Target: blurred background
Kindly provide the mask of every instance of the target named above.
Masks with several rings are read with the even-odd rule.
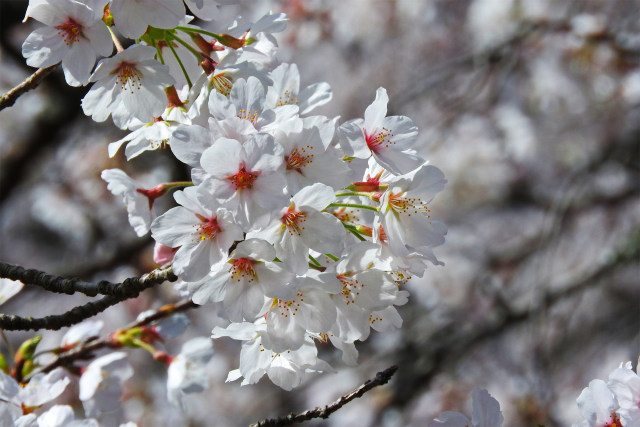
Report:
[[[224,382],[228,371],[238,366],[239,344],[225,339],[216,341],[209,391],[189,398],[190,415],[185,418],[166,401],[166,369],[141,351],[131,351],[138,372],[127,384],[124,405],[128,417],[142,426],[235,426],[328,404],[394,363],[400,367],[391,384],[375,389],[314,426],[423,426],[445,409],[471,414],[470,395],[474,387],[485,388],[499,401],[508,426],[565,426],[581,419],[575,400],[591,379],[604,378],[623,361],[632,360],[635,368],[640,348],[640,8],[639,0],[310,0],[248,1],[222,8],[221,18],[207,27],[221,33],[237,14],[254,19],[270,10],[288,13],[288,29],[278,35],[281,60],[298,64],[304,85],[326,80],[333,88],[334,98],[319,113],[345,120],[362,116],[380,86],[388,89],[391,114],[408,115],[420,128],[418,147],[424,157],[444,171],[449,183],[430,208],[449,228],[446,244],[435,251],[446,266],[430,268],[422,279],[414,278],[406,286],[413,297],[400,310],[405,324],[397,333],[375,334],[359,346],[359,366],[345,367],[334,350],[321,348],[321,356],[338,368],[338,373],[316,377],[293,392],[284,392],[265,379],[253,387]],[[147,152],[128,164],[122,155],[109,160],[106,145],[125,135],[109,121],[98,125],[83,115],[79,102],[88,88],[68,88],[59,69],[0,115],[0,260],[68,277],[116,281],[153,270],[151,237],[137,238],[129,224],[120,199],[112,196],[99,176],[103,169],[118,167],[149,187],[163,181],[190,178],[168,151]],[[10,89],[34,71],[26,66],[19,50],[34,23],[21,24],[28,1],[0,1],[0,93]],[[28,288],[1,308],[4,313],[39,316],[58,313],[86,302],[86,298],[53,295]],[[103,313],[106,334],[135,319],[139,312],[179,298],[168,283]],[[187,313],[193,324],[186,337],[165,343],[173,353],[188,336],[208,335],[215,323],[205,307]],[[45,334],[41,349],[57,346],[63,331]],[[7,338],[16,345],[31,334],[11,332]],[[159,212],[172,201],[160,200]]]

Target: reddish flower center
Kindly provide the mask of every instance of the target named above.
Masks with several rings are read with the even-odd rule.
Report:
[[[195,215],[200,219],[201,223],[193,225],[196,230],[193,234],[196,234],[199,240],[214,239],[222,230],[217,221],[217,217],[207,218],[201,215],[196,213]]]
[[[314,154],[306,154],[307,149],[311,150],[311,146],[307,145],[306,147],[297,147],[292,150],[289,155],[285,156],[286,168],[289,170],[294,170],[302,174],[302,168],[312,163]]]
[[[253,186],[255,181],[258,177],[260,173],[247,171],[245,165],[241,164],[238,172],[234,175],[229,176],[224,178],[232,182],[237,192],[245,188],[251,189]]]
[[[257,279],[257,275],[254,269],[254,265],[257,263],[253,259],[247,258],[238,258],[240,259],[231,260],[232,266],[230,270],[231,274],[231,279],[239,282],[243,279],[246,279],[248,283],[250,283]]]
[[[63,37],[66,45],[70,47],[74,43],[79,41],[81,36],[83,36],[82,25],[76,21],[72,17],[68,17],[66,22],[62,24],[55,27],[58,31],[57,34]]]
[[[382,129],[370,135],[365,132],[365,139],[368,147],[373,153],[378,154],[385,149],[389,148],[389,144],[390,145],[394,143],[389,139],[393,137],[393,135],[389,130],[383,127]]]
[[[611,420],[606,424],[602,427],[623,427],[623,426],[617,413],[613,412],[611,415]]]
[[[122,89],[129,89],[133,93],[135,89],[141,89],[142,85],[142,76],[140,72],[137,68],[136,64],[124,61],[123,61],[113,73],[117,74],[117,81],[121,86]]]
[[[306,220],[306,214],[300,211],[296,211],[293,202],[289,207],[286,213],[282,216],[281,220],[287,229],[290,235],[297,234],[299,237],[301,234],[301,230],[304,230],[304,225],[303,225]]]

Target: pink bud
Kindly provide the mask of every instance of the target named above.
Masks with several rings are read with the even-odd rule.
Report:
[[[154,249],[154,262],[160,265],[163,265],[167,263],[172,261],[175,254],[178,248],[173,248],[163,245],[159,243],[156,243]]]

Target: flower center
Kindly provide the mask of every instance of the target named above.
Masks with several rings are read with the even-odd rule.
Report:
[[[611,414],[611,420],[602,427],[623,427],[623,426],[619,417],[617,413],[613,412]]]
[[[276,106],[293,105],[297,105],[299,100],[295,96],[294,92],[290,90],[286,90],[283,94],[284,95],[280,96],[276,105]]]
[[[256,172],[247,171],[245,165],[241,164],[237,173],[233,175],[224,178],[230,181],[235,187],[236,191],[239,191],[245,188],[251,189],[253,186],[255,181],[258,177],[260,173]]]
[[[220,233],[222,230],[219,225],[217,220],[217,216],[212,218],[207,218],[201,215],[196,213],[196,217],[202,221],[198,224],[194,224],[193,226],[195,230],[193,234],[197,236],[196,239],[203,241],[209,239],[215,239],[218,233]]]
[[[236,115],[236,117],[240,118],[241,119],[248,120],[253,124],[257,123],[259,112],[256,110],[252,111],[240,109]]]
[[[302,168],[312,163],[314,154],[306,154],[307,149],[311,149],[311,146],[307,145],[306,147],[297,147],[292,150],[289,155],[285,156],[286,168],[289,170],[294,170],[302,174]]]
[[[138,91],[142,86],[142,76],[140,72],[137,68],[136,64],[124,61],[123,61],[114,72],[117,74],[117,81],[121,86],[122,90],[128,89],[132,94],[136,88]]]
[[[428,218],[431,216],[427,214],[431,211],[426,204],[419,198],[409,198],[403,197],[405,193],[391,193],[388,200],[388,206],[396,213],[408,214],[406,215],[410,216],[411,214],[426,213]]]
[[[66,22],[62,24],[55,27],[58,31],[57,34],[63,37],[64,41],[67,46],[71,46],[74,43],[79,41],[81,36],[83,36],[82,29],[82,25],[80,24],[71,17],[68,17]]]
[[[287,229],[290,235],[297,234],[299,237],[301,234],[301,230],[304,230],[304,225],[303,225],[306,220],[306,214],[300,211],[295,211],[295,206],[294,208],[293,202],[289,207],[286,213],[282,216],[281,220]]]
[[[368,147],[373,153],[377,154],[386,149],[394,142],[389,139],[393,137],[393,135],[388,129],[383,127],[382,129],[370,135],[365,132],[365,139]]]
[[[232,87],[232,82],[230,78],[226,76],[226,73],[222,73],[218,74],[214,74],[210,79],[210,84],[220,93],[225,96],[228,96]]]
[[[360,289],[364,288],[364,284],[360,282],[356,279],[345,274],[337,275],[337,279],[342,283],[343,287],[341,294],[345,299],[347,306],[355,302],[355,298],[360,294]]]
[[[231,260],[232,266],[230,270],[231,274],[231,279],[239,282],[246,278],[247,282],[250,283],[257,279],[257,275],[253,267],[257,262],[252,259],[248,258],[238,258],[240,259]]]
[[[295,316],[301,304],[304,300],[304,295],[299,291],[294,298],[290,300],[283,300],[275,298],[272,304],[272,309],[277,310],[277,313],[286,318],[290,315]]]

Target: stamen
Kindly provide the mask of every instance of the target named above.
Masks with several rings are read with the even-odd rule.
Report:
[[[294,233],[301,237],[301,230],[304,230],[305,228],[303,224],[306,222],[306,214],[300,211],[295,211],[295,206],[294,208],[293,202],[289,207],[286,213],[282,216],[281,221],[284,225],[292,237]]]
[[[134,89],[140,90],[142,87],[142,77],[141,73],[137,68],[136,64],[131,63],[124,61],[119,66],[113,73],[117,73],[117,77],[116,81],[120,84],[122,89],[124,90],[128,88],[132,94],[134,93]]]
[[[68,17],[66,22],[60,25],[55,27],[58,31],[57,34],[63,37],[64,41],[67,46],[70,46],[79,41],[81,36],[84,37],[83,32],[82,33],[83,28],[81,24],[75,21],[72,17]]]
[[[259,177],[260,172],[253,172],[247,171],[245,165],[241,163],[237,174],[226,177],[225,179],[231,181],[235,187],[236,191],[240,191],[245,188],[250,189],[253,187],[255,180]]]
[[[365,138],[367,145],[372,152],[378,154],[385,149],[389,148],[390,144],[391,145],[395,143],[390,139],[394,136],[389,129],[383,127],[382,129],[370,135],[365,132]]]
[[[289,155],[285,156],[286,168],[289,170],[294,170],[302,174],[302,168],[312,163],[313,161],[314,154],[306,154],[307,149],[311,150],[313,148],[308,145],[305,147],[297,147],[292,150]]]

